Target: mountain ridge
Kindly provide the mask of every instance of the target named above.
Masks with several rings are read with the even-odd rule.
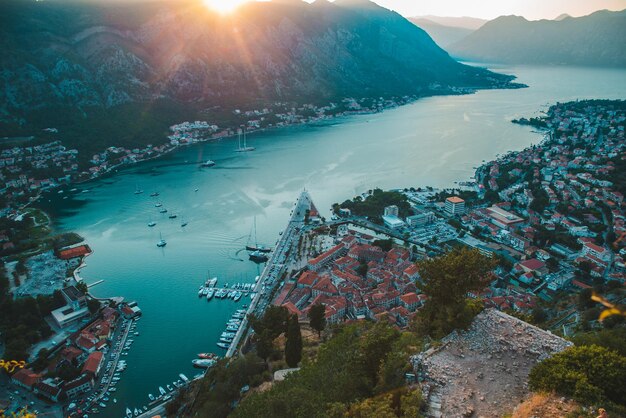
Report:
[[[626,49],[622,48],[626,40],[626,9],[618,12],[603,10],[581,17],[568,17],[557,20],[544,20],[530,21],[520,16],[501,16],[489,22],[463,39],[449,46],[449,50],[452,55],[464,60],[513,64],[533,64],[626,67]]]
[[[294,1],[244,4],[234,15],[218,15],[196,1],[131,4],[92,4],[6,0],[0,7],[0,45],[5,53],[0,59],[3,71],[0,75],[0,120],[28,124],[28,113],[35,109],[74,108],[87,112],[90,107],[111,107],[126,103],[147,102],[163,98],[200,105],[257,100],[329,100],[344,96],[389,96],[442,94],[453,87],[470,88],[516,87],[509,82],[514,78],[457,63],[426,34],[398,14],[366,0],[343,0],[332,3]]]

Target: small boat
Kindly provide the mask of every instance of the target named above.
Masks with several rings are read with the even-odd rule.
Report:
[[[235,296],[234,297],[234,301],[236,302],[240,300],[242,296],[242,292],[238,292],[240,291],[236,292]]]
[[[128,408],[126,408],[126,417],[130,418],[131,416],[132,418],[132,411]]]
[[[134,332],[135,337],[136,336],[139,336],[140,335],[139,332]]]
[[[188,224],[188,222],[184,221],[181,223],[181,227],[186,227]]]
[[[167,209],[163,208],[158,211],[161,213],[166,213],[168,212]]]
[[[218,342],[216,345],[221,348],[225,349],[229,349],[230,348],[230,344],[222,343],[223,342]]]
[[[198,192],[199,190],[200,189],[196,188],[195,187],[194,192]]]
[[[162,386],[158,386],[160,387],[158,388],[161,395],[165,395],[167,393],[163,387]]]
[[[198,292],[198,297],[202,297],[204,294],[204,288],[205,290],[204,286],[201,286]]]
[[[142,408],[144,413],[145,412],[148,410],[147,406],[143,406]]]
[[[159,247],[165,247],[167,244],[167,242],[163,239],[161,233],[160,235],[160,239],[158,243],[156,244],[158,248]]]
[[[174,390],[173,389],[171,385],[167,384],[166,386],[167,388],[170,392]]]
[[[149,227],[154,227],[156,224],[156,222],[152,221],[151,220],[148,224]]]
[[[215,293],[214,289],[210,288],[206,296],[207,300],[209,300],[213,297]]]
[[[200,166],[203,167],[212,167],[216,165],[217,164],[213,161],[211,160],[207,160],[203,162],[202,162]]]
[[[155,197],[159,196],[159,193],[158,192],[154,192],[150,194],[151,197]]]
[[[137,195],[140,194],[144,193],[143,192],[143,190],[139,189],[137,185],[135,192],[133,193]]]
[[[177,216],[176,214],[170,214],[169,217],[170,219],[174,219],[178,217]]]
[[[214,359],[218,357],[216,354],[212,353],[200,353],[196,356],[201,359]]]
[[[157,203],[156,202],[155,207],[162,207],[162,203]]]
[[[113,400],[113,403],[117,403],[117,399],[115,397]]]
[[[180,373],[179,376],[182,379],[184,383],[188,383],[189,381],[189,380],[184,374]]]
[[[150,400],[150,401],[154,401],[155,399],[155,397],[151,394],[148,395],[148,396]]]
[[[191,361],[195,368],[196,367],[201,368],[209,368],[216,364],[216,360],[212,359],[195,359]]]
[[[249,254],[249,259],[254,262],[257,263],[262,263],[267,262],[269,258],[263,253],[259,251],[254,251],[250,253]]]
[[[102,402],[101,401],[98,405],[102,408],[105,408],[106,406],[106,404]]]
[[[139,412],[137,408],[135,408],[133,412],[133,413],[135,417],[139,416]]]

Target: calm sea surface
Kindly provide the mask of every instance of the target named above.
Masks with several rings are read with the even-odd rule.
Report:
[[[518,76],[519,81],[529,85],[528,89],[481,91],[474,95],[426,98],[410,105],[376,114],[348,117],[313,126],[289,128],[251,135],[248,142],[257,150],[247,154],[235,153],[236,139],[187,147],[160,159],[136,165],[113,176],[81,186],[90,190],[63,201],[56,193],[46,205],[54,216],[58,230],[75,231],[83,235],[94,251],[81,275],[90,283],[105,280],[91,290],[100,297],[121,296],[138,302],[144,314],[137,328],[140,333],[126,358],[129,365],[116,391],[117,404],[110,403],[104,416],[121,416],[127,406],[133,408],[148,404],[148,393],[157,394],[158,388],[177,379],[180,371],[191,377],[198,371],[190,365],[198,352],[221,352],[215,344],[232,312],[248,298],[238,302],[198,299],[197,290],[209,272],[223,282],[252,282],[260,268],[247,260],[244,248],[256,216],[259,243],[273,245],[287,220],[290,208],[304,186],[310,191],[322,215],[330,215],[330,205],[373,187],[390,188],[417,186],[454,186],[455,181],[467,181],[473,174],[473,167],[510,150],[520,150],[543,139],[530,129],[509,123],[512,118],[535,116],[553,102],[589,98],[626,98],[626,71],[551,67],[511,67],[493,69]],[[213,169],[199,169],[197,162],[209,158],[218,163]],[[168,243],[165,249],[155,247],[161,233]],[[170,213],[160,214],[154,203],[161,202]],[[137,186],[145,191],[140,195],[133,194]],[[153,229],[146,226],[150,220],[158,223]],[[172,211],[179,216],[174,220],[167,218]],[[161,194],[155,198],[148,195],[155,190]],[[182,229],[181,218],[189,223]]]

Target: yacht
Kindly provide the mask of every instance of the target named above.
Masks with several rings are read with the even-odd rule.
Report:
[[[240,128],[238,131],[238,148],[234,151],[239,152],[245,152],[254,151],[255,149],[254,147],[248,146],[247,147],[246,132],[244,128],[243,133],[243,147],[242,144],[241,137],[242,131]]]
[[[154,401],[155,399],[155,397],[151,394],[148,395],[148,396],[150,400],[150,401]]]
[[[158,243],[156,244],[158,248],[159,247],[165,247],[167,244],[167,242],[163,239],[161,233],[160,235],[160,239]]]
[[[189,380],[184,374],[180,373],[179,376],[182,379],[184,383],[188,383],[189,381]]]
[[[135,192],[133,193],[137,195],[140,194],[144,193],[143,192],[143,190],[139,189],[137,185]]]
[[[201,163],[201,167],[212,167],[216,165],[217,164],[213,161],[211,160],[207,160]]]
[[[128,408],[126,408],[126,417],[130,418],[131,416],[132,418],[132,411]]]
[[[242,296],[242,292],[238,291],[237,291],[234,297],[234,301],[236,302],[240,300]]]
[[[166,386],[168,391],[171,391],[169,392],[173,391],[173,389],[171,385],[167,384]]]
[[[161,386],[159,386],[159,392],[161,395],[165,395],[167,393],[163,387]]]
[[[216,362],[216,360],[212,359],[194,359],[193,361],[192,359],[192,363],[195,367],[202,368],[208,368],[213,366]]]
[[[230,344],[222,343],[223,342],[219,342],[218,341],[217,346],[224,349],[228,349],[230,348]]]
[[[215,290],[211,288],[208,292],[206,297],[207,299],[208,300],[209,300],[214,296]]]
[[[162,207],[162,203],[158,202],[159,203],[155,203],[155,207]]]
[[[198,297],[202,297],[204,295],[204,291],[205,287],[203,286],[202,285],[199,289],[198,293]]]
[[[133,413],[135,417],[139,416],[139,412],[137,408],[134,408],[134,409]]]

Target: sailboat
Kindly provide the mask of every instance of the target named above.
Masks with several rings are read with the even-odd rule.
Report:
[[[246,250],[249,251],[258,251],[262,253],[267,253],[271,251],[271,249],[263,246],[259,246],[257,242],[256,227],[256,217],[254,217],[254,224],[253,228],[254,234],[254,245],[251,245],[250,241],[250,237],[249,235],[248,243],[246,246]]]
[[[157,247],[164,247],[168,244],[167,243],[162,237],[162,235],[160,232],[160,239],[158,243],[157,242]]]
[[[236,149],[236,152],[245,152],[254,151],[255,149],[254,147],[248,146],[247,147],[246,132],[244,128],[243,133],[243,146],[242,148],[241,138],[241,134],[242,130],[240,129],[238,132],[238,149]]]
[[[212,160],[209,159],[202,162],[200,166],[204,168],[205,167],[211,167],[216,165],[216,163]]]
[[[140,186],[136,185],[136,189],[134,193],[134,194],[139,195],[137,194],[142,194],[143,192],[143,190],[139,189],[139,187]]]

